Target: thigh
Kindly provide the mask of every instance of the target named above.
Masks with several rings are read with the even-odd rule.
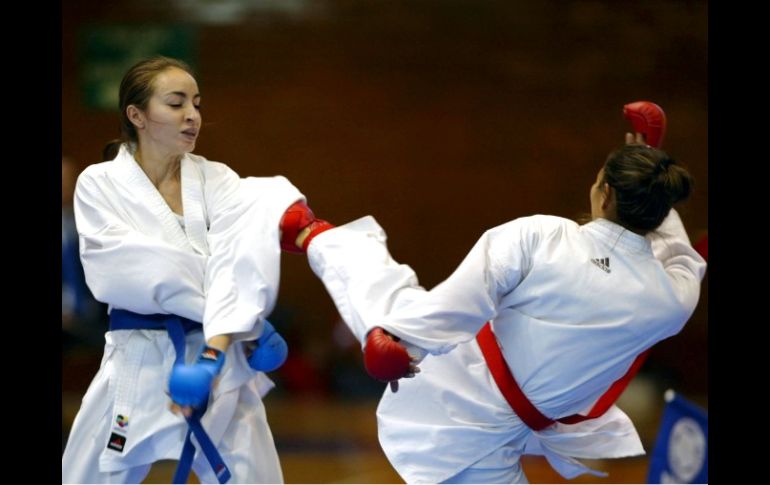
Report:
[[[256,381],[252,380],[246,385],[235,391],[240,393],[236,410],[217,448],[232,474],[231,483],[283,483],[283,477],[274,441],[266,417],[265,409],[256,386]],[[202,483],[217,483],[216,477],[202,453],[197,453],[193,468]]]
[[[99,457],[107,445],[111,423],[110,415],[111,407],[111,400],[108,394],[108,380],[101,371],[93,380],[81,402],[81,406],[73,422],[62,458],[62,483],[92,483],[105,481],[99,471]]]
[[[142,483],[151,468],[151,463],[112,472],[101,472],[99,465],[99,456],[105,445],[101,440],[85,440],[77,443],[70,441],[62,459],[62,483],[92,483],[115,484]]]
[[[107,445],[111,426],[111,416],[109,412],[112,406],[105,406],[97,401],[94,405],[90,405],[93,401],[84,399],[83,404],[74,422],[62,459],[62,483],[103,483],[107,484],[128,483],[141,483],[149,472],[151,464],[142,465],[115,472],[100,472],[99,457]]]

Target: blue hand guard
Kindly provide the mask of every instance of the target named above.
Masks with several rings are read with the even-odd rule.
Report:
[[[255,370],[265,372],[270,372],[275,370],[281,366],[286,361],[288,354],[288,347],[286,342],[276,331],[270,322],[265,319],[263,333],[257,341],[257,347],[248,359],[249,365]]]
[[[177,404],[182,406],[201,407],[206,403],[210,392],[213,379],[220,373],[224,364],[225,356],[224,352],[205,346],[196,364],[187,365],[180,364],[173,367],[169,383],[169,390],[172,400]]]

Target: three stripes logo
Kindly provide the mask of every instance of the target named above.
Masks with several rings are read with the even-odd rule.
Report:
[[[591,259],[591,262],[601,269],[607,273],[611,273],[609,259],[610,258],[606,257],[604,258],[599,258]]]

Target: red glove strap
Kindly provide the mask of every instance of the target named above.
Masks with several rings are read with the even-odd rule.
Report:
[[[318,235],[326,231],[335,227],[334,225],[324,220],[318,219],[313,221],[310,225],[310,232],[303,242],[302,252],[307,252],[310,242]]]

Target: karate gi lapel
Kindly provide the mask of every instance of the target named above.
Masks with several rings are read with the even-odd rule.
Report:
[[[182,193],[185,223],[185,228],[189,244],[199,253],[205,255],[209,254],[207,239],[208,225],[208,218],[204,199],[203,184],[203,177],[200,167],[186,155],[182,160],[181,171]]]
[[[162,239],[180,248],[191,250],[199,249],[193,246],[166,202],[135,160],[132,154],[123,145],[114,165],[115,182],[125,194],[124,200],[128,201],[127,208],[130,213],[130,218],[142,227],[142,232],[150,233],[154,230],[160,231]],[[183,179],[183,201],[185,213],[188,209],[184,195],[185,189]],[[199,185],[198,192],[202,190]],[[192,201],[190,205],[195,205]]]

